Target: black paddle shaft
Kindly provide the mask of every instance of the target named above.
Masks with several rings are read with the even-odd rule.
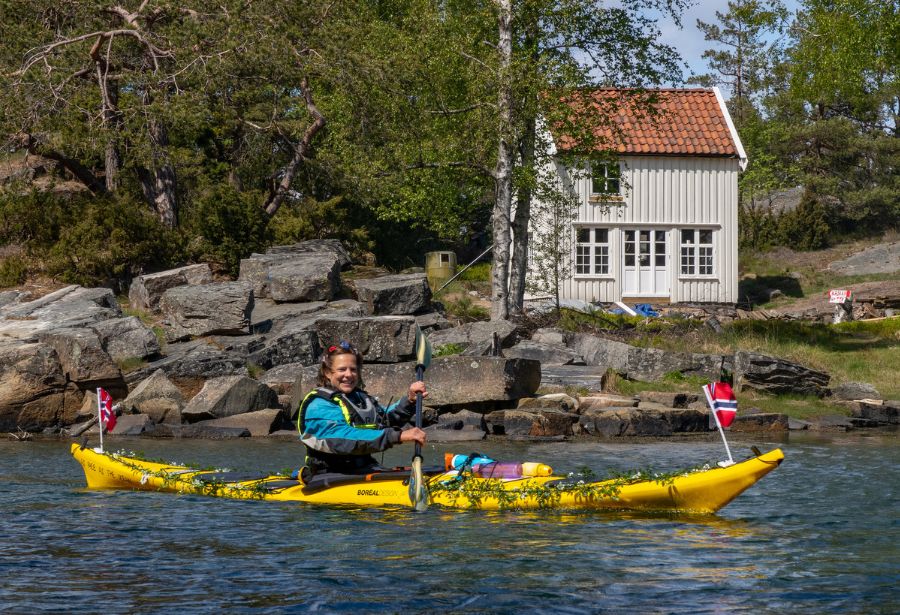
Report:
[[[416,392],[416,404],[415,427],[421,429],[422,425],[422,404],[423,400],[421,392]],[[416,365],[416,377],[417,381],[422,381],[424,377],[424,366],[420,365]],[[421,457],[421,444],[416,440],[415,447],[415,456]]]

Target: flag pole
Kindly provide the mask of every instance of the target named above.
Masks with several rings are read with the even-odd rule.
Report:
[[[723,441],[729,460],[728,465],[734,465],[734,461],[724,433],[724,430],[719,420],[708,386],[702,386],[703,390],[705,394],[710,410]]]
[[[101,453],[103,452],[103,436],[104,426],[101,405],[101,398],[100,389],[99,386],[96,390],[97,398],[98,420],[98,424],[100,432],[100,444],[99,448]]]

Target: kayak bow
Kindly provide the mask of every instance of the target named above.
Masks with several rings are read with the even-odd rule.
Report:
[[[500,509],[504,508],[523,509],[550,508],[561,509],[633,510],[670,512],[715,513],[779,465],[784,458],[780,448],[727,467],[696,471],[663,481],[647,480],[623,484],[614,480],[575,485],[559,476],[494,479],[465,475],[465,489],[452,489],[458,477],[456,471],[425,474],[433,505],[453,508]],[[204,470],[143,460],[88,448],[73,443],[70,451],[84,469],[88,489],[125,489],[191,493],[231,498],[305,502],[315,504],[370,506],[409,506],[409,470],[377,473],[363,476],[318,475],[307,486],[285,476],[251,476],[234,473]]]

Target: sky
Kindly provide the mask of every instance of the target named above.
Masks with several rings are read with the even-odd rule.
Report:
[[[694,5],[683,14],[681,30],[671,20],[659,23],[662,34],[661,41],[674,47],[695,74],[704,74],[709,70],[701,56],[705,50],[714,46],[712,42],[706,41],[696,25],[698,19],[708,23],[717,23],[715,11],[725,12],[727,8],[727,0],[694,0]],[[799,0],[782,0],[790,13],[794,13],[799,5]],[[685,73],[686,80],[690,73]]]

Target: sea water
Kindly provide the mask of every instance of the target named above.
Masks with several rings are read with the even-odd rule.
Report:
[[[819,437],[793,434],[786,442],[734,442],[735,456],[748,456],[751,443],[765,450],[781,445],[787,457],[783,465],[714,516],[547,511],[495,512],[321,507],[300,504],[224,500],[192,495],[86,489],[82,472],[63,442],[0,442],[0,612],[157,613],[447,612],[456,613],[900,613],[900,512],[898,504],[900,453],[897,435]],[[708,441],[625,443],[481,443],[425,446],[426,463],[440,464],[445,451],[480,452],[500,460],[544,461],[563,473],[586,467],[603,476],[609,469],[677,470],[724,458],[721,442]],[[108,439],[107,446],[170,461],[243,470],[278,471],[296,466],[302,455],[299,443],[244,440],[223,442]],[[403,447],[387,454],[386,464],[409,463]]]

